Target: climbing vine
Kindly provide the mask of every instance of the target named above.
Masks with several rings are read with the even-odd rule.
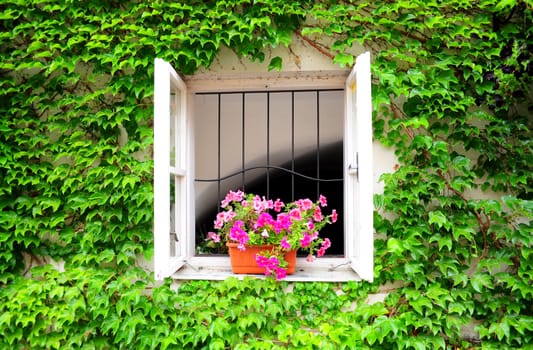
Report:
[[[26,349],[74,348],[243,349],[307,348],[326,349],[379,348],[388,349],[527,348],[533,342],[532,167],[532,10],[530,3],[516,0],[450,1],[281,1],[277,0],[159,1],[11,1],[0,2],[0,315],[0,347]],[[169,281],[157,286],[138,261],[152,256],[152,132],[153,58],[162,57],[187,75],[212,64],[222,47],[228,47],[244,59],[266,61],[273,47],[290,46],[296,39],[343,67],[354,64],[354,46],[373,51],[374,139],[395,150],[399,163],[393,173],[383,175],[384,193],[375,196],[375,282],[277,284],[260,280],[192,281],[176,286]],[[283,69],[281,57],[271,57],[267,63],[269,69]],[[387,293],[383,300],[370,302],[377,292]]]

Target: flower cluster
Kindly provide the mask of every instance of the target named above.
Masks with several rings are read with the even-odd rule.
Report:
[[[270,275],[280,279],[285,278],[287,266],[284,256],[287,251],[300,249],[308,252],[307,261],[313,261],[317,257],[322,257],[331,245],[329,238],[321,239],[318,232],[326,225],[337,221],[337,214],[334,208],[329,215],[324,215],[321,209],[327,206],[327,199],[322,194],[315,203],[309,199],[302,199],[286,204],[278,199],[274,201],[254,194],[246,194],[240,190],[235,192],[231,190],[221,202],[221,206],[224,210],[217,214],[214,224],[215,232],[209,232],[207,238],[217,243],[224,242],[236,242],[240,250],[245,250],[247,246],[272,246],[256,255],[255,259],[259,267],[264,268],[265,275]]]

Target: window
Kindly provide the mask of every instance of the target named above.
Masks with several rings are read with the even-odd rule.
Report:
[[[221,256],[208,256],[196,254],[195,237],[196,206],[195,169],[194,129],[202,126],[195,125],[193,100],[199,95],[197,86],[188,91],[185,83],[168,63],[158,58],[155,62],[154,93],[154,260],[155,279],[170,277],[182,279],[223,279],[231,275],[229,258]],[[334,82],[337,88],[344,89],[343,157],[342,166],[343,170],[344,254],[337,256],[326,256],[308,264],[303,257],[297,261],[297,273],[288,276],[287,280],[303,280],[340,281],[363,279],[373,281],[373,200],[371,102],[370,85],[370,54],[366,53],[358,57],[354,68],[344,83]],[[232,90],[231,84],[224,84],[225,93],[243,101],[256,98],[269,100],[283,97],[279,84],[275,90],[271,84],[260,83],[261,91],[251,92]],[[293,78],[283,89],[291,94],[306,93]],[[323,93],[319,88],[314,90],[318,102]],[[220,99],[222,94],[214,93],[215,98]],[[321,83],[311,82],[313,86]]]

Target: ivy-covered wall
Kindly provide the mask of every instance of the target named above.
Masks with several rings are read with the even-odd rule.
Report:
[[[530,348],[533,342],[532,127],[532,8],[530,2],[515,0],[282,1],[278,0],[160,1],[43,1],[10,0],[0,2],[0,349],[98,348],[253,349],[299,348],[312,349],[370,348],[375,349],[491,349]],[[357,44],[373,52],[374,138],[395,149],[401,163],[394,173],[384,176],[385,193],[375,197],[376,252],[375,283],[279,283],[254,279],[185,282],[175,291],[169,282],[154,286],[153,277],[136,264],[139,257],[152,255],[152,162],[149,156],[152,145],[153,58],[162,57],[186,73],[211,65],[221,47],[228,46],[244,59],[263,60],[269,48],[290,44],[294,35],[339,65],[352,65],[351,47]],[[370,293],[388,292],[384,300],[366,304]],[[271,69],[281,69],[283,61],[276,57],[268,62]],[[474,197],[476,190],[491,196]]]

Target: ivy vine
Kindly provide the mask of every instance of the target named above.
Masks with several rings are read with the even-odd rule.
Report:
[[[472,349],[529,348],[533,342],[532,171],[532,6],[522,0],[444,1],[287,1],[273,0],[149,1],[30,1],[10,0],[0,2],[0,348],[16,349],[93,348],[260,349],[302,348],[319,349],[359,348]],[[277,284],[262,280],[190,281],[176,287],[169,281],[156,286],[149,274],[137,265],[140,257],[150,258],[152,252],[152,131],[153,59],[160,56],[187,74],[211,65],[222,47],[228,47],[245,59],[264,61],[270,48],[289,46],[298,39],[343,67],[354,63],[353,48],[356,44],[373,52],[374,139],[395,149],[400,163],[393,173],[383,175],[384,193],[375,197],[376,260],[375,282]],[[372,293],[388,291],[384,301],[367,303]],[[274,56],[268,64],[269,69],[282,69],[282,59]]]

